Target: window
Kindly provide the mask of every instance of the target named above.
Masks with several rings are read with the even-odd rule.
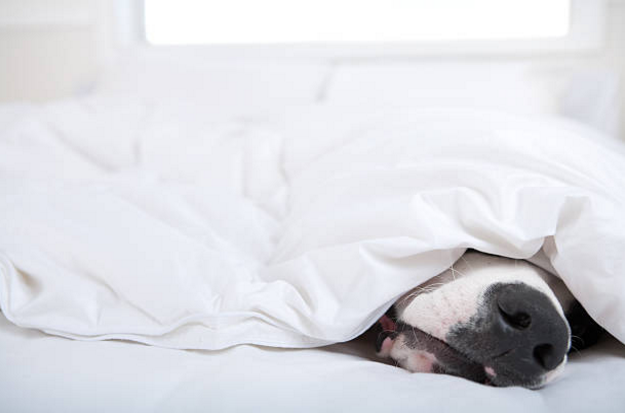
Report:
[[[394,43],[471,40],[534,39],[559,38],[568,35],[570,27],[571,0],[174,0],[144,0],[144,22],[146,38],[149,43],[156,45],[191,44],[270,44],[303,43],[315,44]]]

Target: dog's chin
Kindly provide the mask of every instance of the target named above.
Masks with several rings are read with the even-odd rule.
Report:
[[[479,383],[498,387],[519,386],[531,389],[537,389],[555,380],[562,372],[566,363],[566,358],[554,369],[533,377],[524,376],[514,371],[507,371],[497,364],[497,360],[482,360],[478,357],[459,350],[448,343],[433,336],[417,328],[399,325],[397,337],[389,354],[404,368],[412,372],[433,373],[446,374],[464,378]]]
[[[488,366],[484,369],[487,370],[488,382],[493,385],[498,387],[521,386],[532,390],[540,388],[550,383],[560,376],[564,370],[566,359],[560,365],[552,370],[546,372],[536,377],[525,377],[519,376],[513,373],[509,374],[502,372],[494,376],[490,374],[494,370]]]

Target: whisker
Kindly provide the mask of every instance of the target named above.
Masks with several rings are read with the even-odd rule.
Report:
[[[585,343],[582,337],[581,337],[571,334],[571,349],[576,351],[577,354],[581,353],[579,351],[573,344],[574,339],[577,339],[577,342],[578,340],[583,347]]]
[[[455,274],[457,273],[461,275],[461,276],[465,276],[465,274],[460,271],[455,269],[452,264],[452,266],[450,268],[451,272],[452,270],[452,275],[455,281],[456,277]]]
[[[471,271],[473,271],[473,269],[470,264],[464,257],[464,256],[465,255],[461,256],[462,261],[464,262]]]
[[[423,294],[431,292],[435,290],[439,287],[443,285],[445,285],[445,283],[435,283],[422,287],[415,287],[413,292],[412,292],[402,299],[402,303],[421,294]]]

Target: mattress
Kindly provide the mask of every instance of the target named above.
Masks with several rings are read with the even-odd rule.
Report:
[[[366,338],[314,349],[282,349],[245,345],[218,351],[172,350],[123,341],[83,342],[47,335],[38,331],[18,328],[0,316],[0,406],[4,412],[172,412],[214,411],[225,412],[343,412],[348,411],[371,412],[389,411],[538,412],[558,411],[577,412],[622,412],[625,407],[625,348],[613,338],[606,338],[595,347],[573,355],[564,375],[553,384],[538,391],[519,388],[494,388],[450,376],[409,372],[374,359],[372,342]]]

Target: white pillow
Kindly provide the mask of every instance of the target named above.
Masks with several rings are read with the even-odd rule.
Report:
[[[456,107],[503,110],[509,112],[527,114],[557,114],[559,104],[558,97],[563,84],[557,79],[539,72],[528,62],[495,62],[489,61],[471,62],[455,60],[437,61],[425,61],[394,63],[354,64],[340,66],[335,73],[325,96],[327,102],[365,106],[408,107]]]
[[[561,114],[568,117],[579,120],[616,138],[619,133],[619,123],[622,122],[619,118],[622,110],[621,97],[622,92],[619,76],[612,71],[600,68],[592,68],[587,70],[580,71],[569,77],[568,86],[562,96],[561,103]]]
[[[327,74],[327,65],[315,62],[284,60],[267,60],[238,58],[220,59],[183,49],[159,52],[149,51],[121,59],[103,71],[94,88],[94,93],[102,95],[130,95],[152,100],[179,100],[200,102],[218,107],[231,107],[240,110],[256,111],[274,107],[283,107],[293,104],[309,104],[316,100],[319,89]]]

